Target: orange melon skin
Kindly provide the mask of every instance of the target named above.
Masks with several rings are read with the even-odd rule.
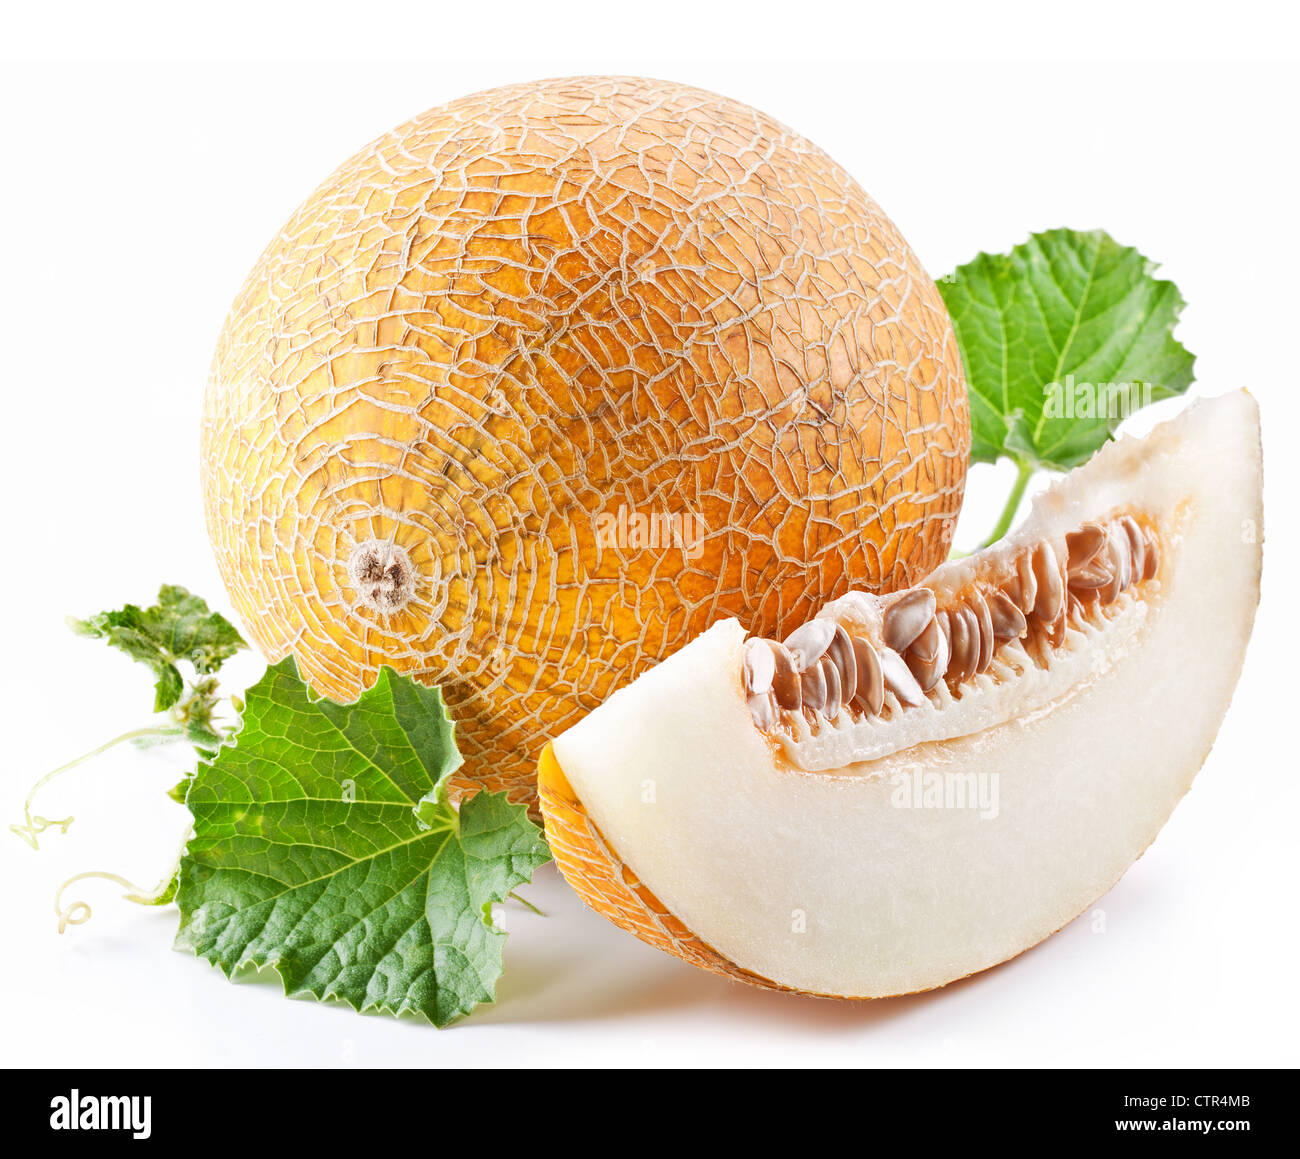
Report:
[[[343,165],[297,211],[260,258],[236,300],[217,346],[205,399],[201,448],[206,518],[217,561],[236,611],[270,660],[293,653],[305,678],[323,695],[352,700],[386,664],[443,688],[466,760],[458,787],[490,786],[532,803],[540,745],[721,616],[738,616],[756,632],[773,635],[852,587],[879,591],[916,581],[946,557],[964,486],[970,427],[957,345],[940,296],[895,227],[853,180],[812,144],[754,109],[684,85],[630,78],[574,78],[498,89],[431,110],[380,138]],[[377,612],[361,603],[347,566],[355,547],[376,538],[403,547],[417,572],[412,598],[401,610]],[[663,523],[646,546],[632,528],[611,547],[598,521],[620,509],[647,517],[690,517],[701,538],[683,550]]]

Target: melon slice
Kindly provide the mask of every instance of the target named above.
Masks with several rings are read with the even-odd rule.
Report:
[[[640,937],[701,966],[758,984],[826,996],[877,997],[935,988],[1008,959],[1053,933],[1111,887],[1154,838],[1206,759],[1241,669],[1258,597],[1262,531],[1260,439],[1256,404],[1240,392],[1197,403],[1143,439],[1121,438],[1036,498],[1025,524],[990,549],[941,566],[917,587],[885,597],[851,592],[779,642],[748,638],[738,620],[722,620],[553,740],[542,758],[539,781],[550,846],[567,879],[591,906]]]

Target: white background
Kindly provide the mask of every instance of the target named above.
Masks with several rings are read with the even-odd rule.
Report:
[[[1294,737],[1297,450],[1298,199],[1296,30],[1259,17],[1254,6],[1091,4],[1058,16],[1058,5],[864,6],[657,3],[470,5],[450,17],[437,5],[314,4],[292,12],[274,4],[168,5],[148,14],[120,5],[6,16],[4,51],[23,58],[0,71],[0,307],[5,523],[0,585],[4,618],[0,816],[16,820],[27,784],[47,768],[148,717],[149,678],[103,646],[71,637],[61,617],[150,598],[160,580],[183,583],[227,607],[202,529],[196,431],[208,357],[231,298],[259,252],[299,201],[350,152],[418,110],[493,84],[582,72],[645,73],[699,84],[758,105],[813,138],[846,166],[886,208],[936,277],[981,249],[1004,250],[1037,228],[1100,226],[1158,260],[1190,301],[1178,336],[1198,355],[1196,393],[1250,386],[1263,406],[1268,522],[1263,601],[1243,680],[1210,760],[1154,846],[1103,901],[1104,935],[1086,917],[1012,963],[930,995],[851,1006],[766,993],[724,982],[646,947],[585,910],[550,868],[526,892],[549,916],[503,906],[499,920],[512,931],[499,1001],[449,1031],[281,997],[274,979],[232,986],[207,965],[169,950],[176,912],[131,907],[103,882],[85,885],[95,918],[59,937],[51,898],[59,881],[85,868],[109,868],[150,886],[169,866],[186,814],[161,795],[180,769],[179,753],[111,754],[48,790],[40,811],[79,819],[36,854],[0,828],[0,1063],[7,1065],[1059,1065],[1295,1065],[1300,1059],[1295,979],[1297,766]],[[1008,478],[984,467],[974,472],[959,540],[971,543],[990,525]]]

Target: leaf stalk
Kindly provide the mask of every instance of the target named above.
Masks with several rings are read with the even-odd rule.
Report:
[[[1028,460],[1016,458],[1017,477],[997,522],[989,537],[980,545],[981,549],[989,546],[1001,539],[1007,532],[1013,523],[1028,484],[1034,473],[1034,466]]]

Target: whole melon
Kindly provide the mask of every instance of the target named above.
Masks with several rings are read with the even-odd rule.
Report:
[[[248,631],[272,661],[290,652],[317,692],[350,701],[387,665],[443,688],[466,760],[457,790],[483,785],[533,802],[537,757],[546,741],[722,616],[768,635],[851,589],[884,590],[915,582],[945,558],[964,489],[970,430],[957,342],[938,291],[892,223],[844,170],[808,141],[751,107],[681,84],[635,78],[583,77],[516,85],[463,98],[415,117],[346,161],[294,214],[258,260],[230,311],[215,354],[203,409],[202,458],[207,526],[228,592]]]

